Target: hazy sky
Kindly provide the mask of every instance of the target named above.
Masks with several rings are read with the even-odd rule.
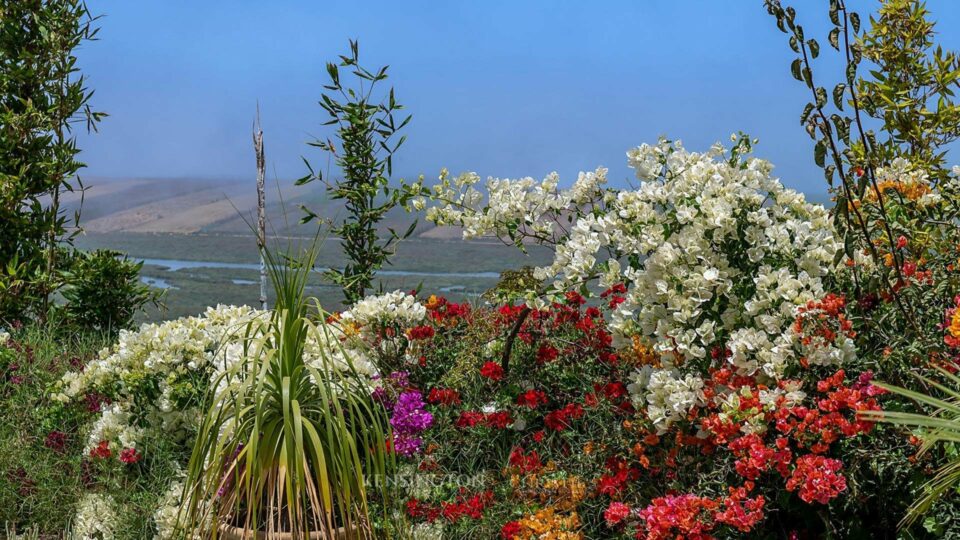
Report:
[[[699,150],[739,129],[761,139],[757,154],[774,162],[785,184],[813,192],[824,191],[822,175],[811,161],[811,143],[797,122],[807,91],[788,74],[792,53],[759,0],[537,1],[440,1],[87,0],[93,12],[103,14],[100,39],[80,51],[81,66],[96,91],[94,106],[109,113],[98,134],[82,137],[83,158],[90,166],[85,174],[100,176],[254,178],[250,130],[257,101],[261,107],[270,177],[293,178],[305,173],[300,155],[325,161],[304,143],[315,135],[327,135],[318,101],[326,80],[324,63],[347,51],[347,38],[359,39],[362,62],[373,67],[388,63],[398,98],[415,117],[406,130],[408,141],[395,161],[395,173],[434,177],[441,167],[502,177],[541,176],[556,169],[568,183],[581,170],[607,165],[614,180],[631,176],[623,155],[627,149],[665,134]],[[827,1],[795,0],[808,35],[819,38],[824,48],[816,75],[822,82],[839,80],[838,65],[826,41]],[[939,23],[941,44],[960,49],[960,4],[949,0],[927,2]],[[874,1],[854,0],[847,3],[864,15],[878,5]]]

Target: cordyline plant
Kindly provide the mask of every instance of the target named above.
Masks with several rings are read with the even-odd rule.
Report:
[[[378,226],[389,211],[406,203],[409,197],[407,189],[390,187],[393,156],[405,140],[405,135],[394,141],[396,133],[411,121],[411,115],[397,121],[394,115],[404,107],[396,101],[393,87],[384,96],[377,92],[379,83],[387,79],[387,65],[372,72],[359,64],[358,42],[350,40],[350,56],[341,56],[341,64],[327,63],[330,81],[320,103],[331,119],[324,124],[336,126],[336,142],[329,140],[316,140],[308,144],[331,154],[343,177],[331,183],[304,158],[310,173],[297,181],[298,186],[316,180],[325,182],[328,194],[335,200],[344,200],[347,216],[334,225],[331,232],[340,237],[343,253],[348,261],[343,269],[331,269],[326,273],[343,291],[347,306],[360,300],[372,285],[375,273],[390,260],[397,241],[409,237],[416,228],[415,221],[402,235],[389,228],[387,238],[381,238]],[[357,83],[350,87],[341,77],[341,69],[352,75]],[[302,221],[307,222],[321,217],[308,208],[302,207],[306,214]]]
[[[320,365],[304,362],[304,348],[310,336],[338,344],[334,331],[323,322],[323,311],[305,299],[304,291],[317,251],[313,249],[297,261],[267,253],[268,268],[276,293],[276,308],[263,328],[248,327],[243,363],[227,370],[213,386],[219,389],[199,428],[188,471],[184,507],[178,520],[183,532],[221,538],[228,529],[235,536],[289,534],[291,538],[380,538],[392,535],[390,523],[380,523],[374,533],[370,497],[389,507],[391,500],[387,477],[394,468],[394,457],[387,447],[390,435],[389,420],[382,408],[372,400],[367,380],[355,371],[345,351],[330,350],[320,358]]]

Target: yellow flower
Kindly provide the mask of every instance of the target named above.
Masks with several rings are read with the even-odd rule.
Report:
[[[960,310],[957,310],[952,316],[948,330],[951,335],[955,338],[960,338]]]
[[[545,491],[541,496],[541,500],[545,502],[550,499],[558,510],[573,510],[585,498],[587,491],[586,484],[577,477],[573,477],[558,479],[551,479],[544,482],[543,486]]]
[[[521,531],[514,539],[527,540],[583,540],[583,535],[576,530],[580,527],[579,517],[575,511],[568,514],[559,513],[552,507],[546,507],[531,515],[526,516],[518,521]]]

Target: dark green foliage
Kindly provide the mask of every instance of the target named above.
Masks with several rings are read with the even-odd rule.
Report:
[[[128,327],[139,310],[148,303],[157,304],[159,292],[142,283],[138,278],[143,262],[134,262],[120,252],[108,250],[97,250],[92,252],[77,252],[69,263],[69,268],[63,275],[66,284],[61,292],[65,300],[64,308],[68,320],[81,328],[112,332]]]
[[[94,19],[82,0],[0,0],[0,240],[0,321],[45,315],[51,293],[58,286],[57,267],[58,244],[71,238],[66,217],[60,212],[59,197],[62,192],[83,188],[76,173],[85,165],[77,159],[79,151],[71,128],[78,122],[85,122],[89,130],[104,116],[89,109],[91,93],[77,67],[76,48],[95,37]]]
[[[344,201],[347,217],[334,223],[332,232],[340,237],[343,254],[347,260],[343,269],[330,269],[327,276],[343,289],[346,305],[359,300],[372,285],[375,273],[388,262],[394,251],[396,241],[408,237],[415,228],[415,221],[403,235],[389,229],[387,238],[381,238],[378,225],[391,209],[405,204],[409,198],[407,189],[390,187],[393,155],[405,141],[405,135],[394,141],[395,134],[411,120],[410,115],[398,121],[393,115],[404,108],[397,102],[392,88],[384,95],[377,92],[378,84],[387,79],[387,65],[371,72],[360,65],[357,41],[350,41],[350,56],[341,56],[339,64],[327,63],[330,81],[320,103],[331,119],[324,124],[336,126],[336,142],[329,140],[316,140],[308,144],[330,153],[343,178],[329,182],[305,160],[310,173],[297,182],[301,184],[316,180],[324,181],[330,197]],[[303,222],[321,218],[305,206]],[[341,75],[354,78],[354,85],[348,85]]]

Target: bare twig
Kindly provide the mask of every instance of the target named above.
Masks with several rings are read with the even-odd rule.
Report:
[[[501,362],[501,366],[505,374],[509,372],[509,362],[514,342],[523,324],[531,312],[532,310],[529,306],[525,306],[520,312],[512,328],[505,341]]]
[[[258,104],[256,119],[253,130],[253,141],[256,158],[257,174],[258,213],[257,232],[257,243],[260,254],[260,303],[263,310],[267,310],[267,276],[264,252],[266,244],[265,235],[265,159],[263,139],[263,133],[260,121],[260,113]]]

